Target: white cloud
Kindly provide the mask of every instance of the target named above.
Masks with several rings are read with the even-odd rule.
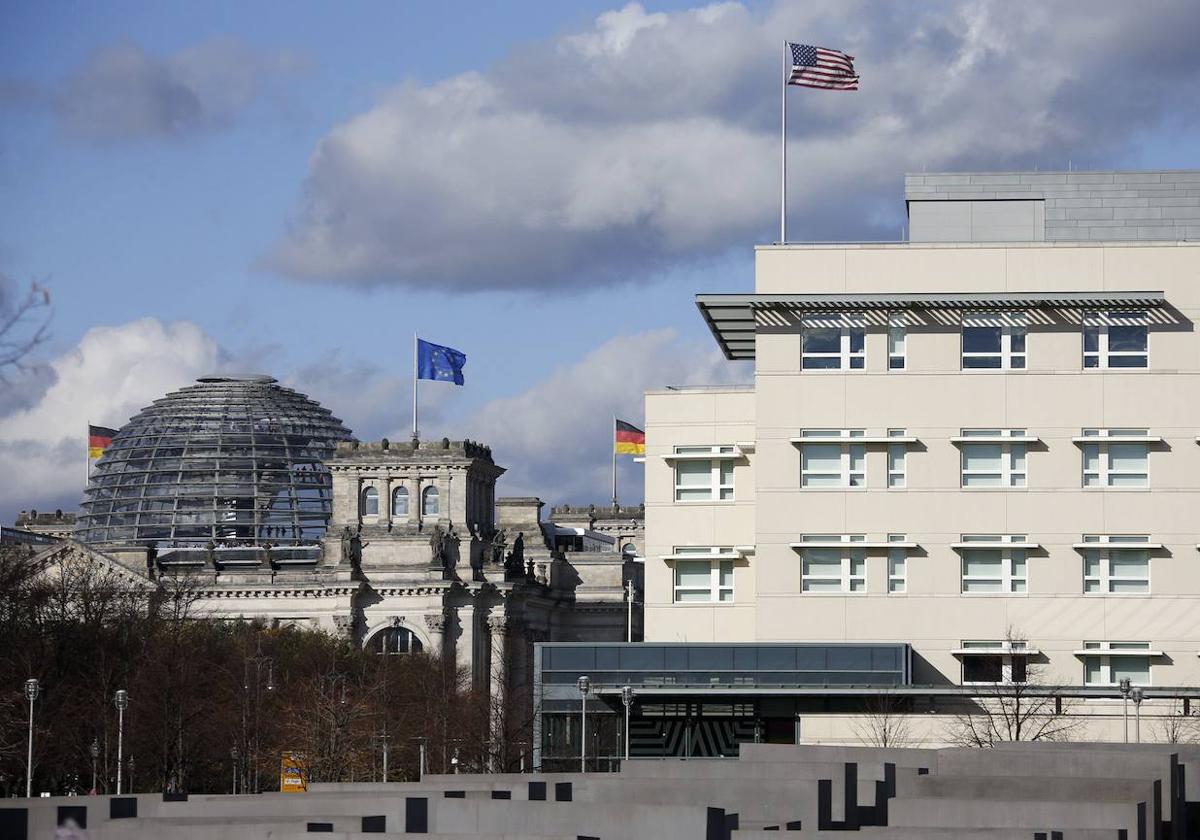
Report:
[[[290,51],[262,52],[231,39],[214,39],[164,56],[150,54],[134,43],[114,44],[95,51],[80,69],[64,80],[51,99],[56,111],[69,131],[86,139],[100,141],[182,137],[226,127],[270,86],[307,66],[302,56]]]
[[[666,385],[702,385],[749,381],[753,373],[746,364],[727,362],[711,342],[682,341],[674,330],[666,329],[615,337],[574,363],[558,369],[523,393],[490,401],[458,424],[461,435],[489,444],[498,463],[508,469],[497,490],[502,495],[537,495],[549,504],[607,502],[611,494],[612,416],[640,425],[644,418],[643,392]],[[640,502],[643,492],[641,468],[621,458],[623,480],[622,502]]]
[[[790,90],[791,236],[796,239],[896,237],[903,222],[900,175],[907,170],[966,167],[1061,166],[1070,157],[1102,161],[1118,155],[1166,114],[1178,114],[1179,92],[1200,83],[1200,56],[1191,37],[1200,27],[1200,5],[1157,3],[1153,12],[1115,0],[1044,5],[963,0],[914,5],[847,0],[816,3],[753,7],[727,2],[681,12],[650,14],[636,4],[602,14],[587,29],[516,50],[495,67],[426,85],[404,84],[387,93],[375,107],[334,128],[314,151],[297,217],[266,262],[286,274],[307,280],[468,290],[581,286],[644,277],[654,270],[771,237],[778,201],[778,121],[782,39],[789,36],[843,48],[857,56],[864,87],[854,94]]]
[[[0,509],[7,511],[31,507],[75,509],[82,494],[85,474],[86,428],[89,423],[117,427],[157,398],[223,366],[223,355],[215,340],[189,321],[166,324],[154,319],[145,319],[118,326],[94,328],[86,333],[77,347],[48,363],[55,379],[34,405],[0,418]]]

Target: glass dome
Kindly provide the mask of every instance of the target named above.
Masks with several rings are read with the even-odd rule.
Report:
[[[332,455],[338,441],[353,439],[351,432],[331,412],[306,396],[282,386],[269,376],[208,376],[151,404],[121,428],[91,473],[75,532],[76,539],[89,544],[143,544],[162,548],[216,545],[225,547],[255,545],[312,545],[324,535],[331,515],[331,479],[323,460]]]

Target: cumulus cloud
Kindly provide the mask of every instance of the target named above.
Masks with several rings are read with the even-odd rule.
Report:
[[[186,137],[226,127],[271,86],[305,68],[305,59],[292,51],[260,52],[232,39],[215,39],[163,56],[153,55],[134,43],[112,44],[96,51],[47,98],[69,132],[90,141],[108,142],[141,139],[166,139]]]
[[[509,469],[497,491],[503,495],[537,495],[550,504],[604,502],[611,494],[612,415],[640,425],[644,415],[643,392],[666,385],[701,385],[751,381],[752,371],[745,363],[728,363],[710,342],[682,340],[674,329],[665,329],[615,337],[571,364],[561,367],[522,393],[488,402],[458,424],[460,434],[489,444],[498,462]],[[643,494],[641,468],[622,461],[625,488],[621,493],[622,503],[639,503]]]
[[[194,380],[198,376],[220,370],[230,362],[215,340],[189,321],[166,324],[154,319],[145,319],[118,326],[98,327],[87,332],[75,348],[47,363],[54,379],[34,403],[0,418],[0,509],[9,512],[30,507],[76,509],[83,490],[87,423],[119,426],[153,400]]]
[[[682,12],[651,14],[635,3],[600,15],[588,29],[516,50],[496,66],[426,85],[403,84],[387,93],[373,108],[334,128],[313,152],[301,207],[265,263],[288,275],[309,280],[458,290],[564,288],[641,278],[656,269],[772,238],[778,203],[778,117],[782,38],[791,37],[843,48],[857,56],[864,87],[851,95],[796,89],[790,92],[791,239],[897,238],[902,223],[901,174],[905,171],[962,167],[1063,166],[1069,157],[1103,163],[1170,114],[1178,115],[1179,93],[1200,83],[1200,52],[1194,49],[1200,6],[1187,3],[1066,2],[1050,5],[978,0],[953,0],[919,5],[829,0],[761,7],[726,2]]]

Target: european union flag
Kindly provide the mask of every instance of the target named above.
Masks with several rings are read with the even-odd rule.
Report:
[[[417,378],[451,382],[457,385],[464,385],[463,368],[468,357],[459,350],[418,339],[417,368]]]

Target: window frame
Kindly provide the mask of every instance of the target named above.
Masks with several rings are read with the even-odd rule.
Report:
[[[1084,312],[1081,333],[1082,369],[1086,371],[1140,371],[1149,369],[1149,319],[1146,310],[1093,310]],[[1144,333],[1144,350],[1110,350],[1110,331],[1111,327],[1140,327]],[[1142,358],[1143,365],[1111,365],[1113,358]],[[1096,341],[1096,350],[1087,350],[1089,334],[1094,334]],[[1088,365],[1089,359],[1095,359],[1095,364]]]
[[[868,573],[865,547],[856,548],[855,543],[865,542],[865,535],[815,534],[807,534],[800,537],[800,542],[841,542],[842,546],[835,548],[823,547],[806,549],[801,545],[799,550],[801,564],[800,568],[801,582],[800,590],[802,595],[862,595],[867,593]],[[837,576],[825,574],[808,574],[806,570],[809,559],[805,553],[814,552],[837,552],[840,563],[840,570]],[[838,582],[838,589],[809,589],[810,582],[821,582],[828,583],[833,581]]]
[[[892,595],[902,595],[907,594],[908,572],[908,549],[903,547],[887,548],[887,594]],[[905,542],[907,536],[903,534],[887,534],[887,542]]]
[[[907,369],[907,318],[905,313],[889,313],[887,329],[887,368],[889,372],[898,371],[903,371]]]
[[[975,442],[959,441],[960,459],[960,488],[968,490],[1001,490],[1024,489],[1029,486],[1028,475],[1028,443],[1023,441],[1007,443],[998,443],[993,440]],[[980,446],[1000,446],[1000,470],[967,469],[967,461],[970,448]],[[1026,436],[1026,429],[964,429],[960,430],[962,438],[976,437],[985,438],[1020,438]],[[967,484],[969,476],[986,476],[996,474],[1000,483],[996,484]],[[1018,455],[1023,468],[1017,469]]]
[[[1083,685],[1091,686],[1116,687],[1119,683],[1119,678],[1114,680],[1113,669],[1113,660],[1128,662],[1132,660],[1145,660],[1146,678],[1144,682],[1135,680],[1131,677],[1131,684],[1137,686],[1151,686],[1153,682],[1153,651],[1151,642],[1109,641],[1085,641],[1082,648],[1088,651],[1095,650],[1095,653],[1085,653],[1081,658],[1083,662]],[[1096,669],[1101,676],[1100,681],[1088,681],[1089,659],[1097,658]],[[1114,656],[1109,654],[1114,650],[1143,650],[1147,651],[1145,657],[1126,654]]]
[[[364,518],[380,516],[380,495],[377,489],[372,483],[364,486],[360,492],[359,498],[360,504],[359,510],[360,516]],[[373,512],[367,509],[369,502],[373,502],[375,508]]]
[[[704,547],[688,546],[678,546],[673,548],[672,591],[672,606],[683,605],[732,605],[736,599],[734,559],[728,556],[734,551],[731,546],[708,546]],[[680,584],[681,564],[707,564],[709,571],[709,584],[706,589],[698,586],[684,586]],[[680,600],[680,590],[691,592],[708,592],[708,600]],[[728,572],[728,586],[721,581]],[[728,592],[728,598],[721,597]]]
[[[907,489],[907,459],[908,443],[888,443],[886,448],[887,486],[888,490]],[[906,437],[906,430],[900,428],[888,428],[886,437]],[[895,468],[896,463],[899,467]]]
[[[1094,442],[1088,441],[1081,442],[1081,488],[1091,490],[1146,490],[1151,487],[1150,464],[1150,449],[1153,442],[1150,438],[1148,429],[1134,429],[1084,428],[1081,437],[1095,438]],[[1112,446],[1145,446],[1145,469],[1140,471],[1128,470],[1114,470],[1111,465],[1112,459]],[[1144,484],[1112,484],[1113,476],[1120,477],[1144,476]],[[1105,438],[1118,437],[1139,437],[1146,436],[1148,440],[1143,444],[1131,441],[1109,441]],[[1097,469],[1088,470],[1089,451],[1095,447]],[[1090,484],[1088,478],[1095,475],[1095,482]]]
[[[838,372],[854,370],[865,370],[865,349],[866,321],[862,314],[849,312],[815,314],[802,317],[800,325],[801,352],[800,365],[801,372]],[[839,350],[835,352],[806,350],[806,339],[810,330],[839,330]],[[837,360],[837,366],[808,365],[808,361],[832,360]]]
[[[429,518],[440,517],[440,491],[436,485],[430,484],[423,488],[421,492],[420,515],[422,519]],[[435,503],[435,509],[430,510],[429,500],[432,498]]]
[[[408,519],[411,507],[411,495],[406,486],[401,485],[393,488],[391,496],[389,509],[391,518]],[[403,504],[404,508],[403,512],[397,512],[397,499],[403,499]]]
[[[963,312],[960,321],[960,367],[961,371],[1001,370],[1005,371],[1026,370],[1028,366],[1028,314],[1022,311]],[[966,351],[967,329],[989,329],[1000,328],[1000,345],[997,351]],[[968,359],[995,359],[999,361],[999,365],[968,365]],[[1021,349],[1014,349],[1014,344],[1019,344]]]
[[[962,535],[961,543],[972,543],[969,547],[965,546],[958,549],[960,557],[960,594],[970,596],[999,596],[1028,595],[1030,575],[1028,549],[1015,547],[1012,543],[1025,543],[1026,535]],[[967,575],[968,552],[978,550],[996,552],[1000,561],[1000,576],[991,575]],[[968,584],[974,582],[979,583],[997,580],[1000,588],[996,590],[968,590]],[[1023,568],[1023,574],[1017,574],[1017,563]]]
[[[866,443],[854,443],[855,437],[865,437],[865,429],[805,429],[800,431],[800,486],[802,490],[864,490],[867,483]],[[806,469],[805,447],[824,446],[840,448],[839,472]],[[815,476],[838,476],[838,484],[811,484],[810,479]],[[811,443],[804,443],[804,437],[815,438]]]
[[[1148,536],[1128,536],[1084,535],[1083,543],[1095,542],[1095,547],[1082,548],[1083,595],[1091,597],[1136,597],[1151,595],[1152,559]],[[1145,558],[1145,576],[1113,575],[1113,561],[1127,559],[1118,555],[1135,553]],[[1114,581],[1144,583],[1144,590],[1113,591],[1112,586]],[[1095,559],[1097,574],[1089,574],[1089,561]],[[1090,591],[1088,585],[1093,582],[1096,588]]]
[[[1006,640],[960,640],[960,648],[963,652],[960,656],[960,684],[966,686],[1028,685],[1028,658],[1031,654],[1026,641]],[[967,680],[968,657],[999,661],[1000,680]],[[975,654],[965,653],[973,647],[986,652]],[[1020,663],[1021,679],[1017,679],[1018,663]],[[998,648],[1005,652],[997,653]]]
[[[735,467],[732,458],[723,458],[678,460],[672,467],[674,487],[674,503],[679,504],[700,504],[731,503],[736,501],[735,484]],[[683,485],[680,480],[682,466],[686,464],[705,464],[709,466],[709,485]],[[736,455],[736,447],[732,445],[720,445],[706,446],[674,446],[674,455],[710,453],[714,455]],[[706,489],[709,494],[707,498],[681,498],[681,493],[687,491],[698,491]],[[728,482],[724,481],[726,468],[728,472]]]

